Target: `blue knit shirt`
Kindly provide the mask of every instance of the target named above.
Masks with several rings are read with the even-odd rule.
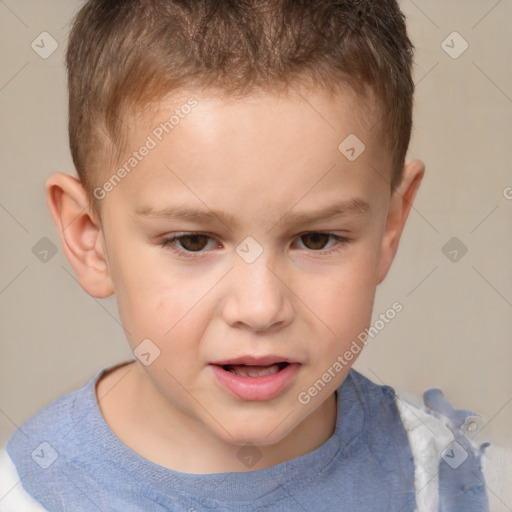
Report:
[[[394,400],[395,393],[391,387],[377,385],[353,369],[337,390],[337,419],[334,434],[319,447],[311,452],[291,460],[262,470],[198,475],[178,472],[153,463],[134,452],[120,441],[105,422],[96,400],[95,385],[106,369],[99,372],[83,387],[64,395],[40,411],[22,425],[10,438],[6,446],[7,451],[17,468],[24,488],[49,511],[119,511],[192,512],[215,511],[288,511],[413,512],[416,503],[414,495],[414,464],[407,437]]]

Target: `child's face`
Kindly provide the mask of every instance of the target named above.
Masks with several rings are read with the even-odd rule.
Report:
[[[370,323],[376,286],[384,278],[395,252],[408,209],[403,197],[412,199],[421,178],[420,166],[411,168],[398,194],[390,196],[390,156],[370,127],[379,119],[371,119],[345,95],[333,100],[312,91],[283,97],[264,95],[233,103],[192,94],[181,102],[162,103],[156,115],[141,122],[127,121],[130,129],[129,150],[138,152],[136,166],[101,199],[103,232],[108,268],[130,347],[150,365],[139,365],[167,401],[169,417],[197,420],[219,437],[230,443],[270,444],[279,441],[330,397],[345,377],[356,356],[333,372],[333,366]],[[213,364],[243,357],[263,358],[294,363],[270,378],[235,376]],[[339,145],[353,133],[367,146],[353,162],[340,151]],[[168,134],[160,127],[178,109],[182,117]],[[307,392],[331,368],[331,377],[321,392]],[[197,238],[186,238],[164,245],[171,236],[197,234]],[[197,101],[192,108],[179,109],[192,95]],[[356,157],[362,146],[351,142]],[[150,148],[147,153],[138,149],[145,144]]]

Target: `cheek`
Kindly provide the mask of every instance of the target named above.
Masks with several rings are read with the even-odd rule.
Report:
[[[194,323],[197,327],[200,322],[191,322],[199,308],[194,306],[195,301],[186,294],[180,292],[179,283],[175,283],[171,286],[160,283],[154,283],[147,280],[138,280],[131,277],[125,284],[125,296],[118,298],[119,309],[123,322],[130,332],[131,338],[135,341],[141,337],[152,339],[159,347],[164,348],[171,343],[179,350],[179,340],[193,338]]]
[[[168,374],[162,370],[165,368],[174,375],[185,375],[194,373],[202,362],[199,356],[199,343],[203,336],[207,323],[206,319],[211,312],[207,309],[209,302],[200,298],[207,292],[201,287],[187,287],[187,280],[182,277],[174,276],[159,277],[140,270],[124,277],[124,296],[118,296],[118,302],[121,319],[128,332],[127,336],[130,347],[134,350],[138,347],[142,340],[149,339],[157,346],[160,352],[159,357],[148,369],[149,373],[158,372],[157,368],[161,368],[164,380]]]
[[[165,339],[165,333],[169,331],[176,322],[176,318],[184,315],[184,304],[175,298],[180,288],[179,283],[172,283],[172,277],[156,271],[156,266],[147,255],[138,254],[134,251],[126,251],[123,255],[118,245],[116,254],[112,254],[110,269],[111,276],[114,286],[116,299],[120,317],[132,349],[136,347],[142,339],[148,338],[154,340],[160,346],[160,339]]]
[[[356,334],[366,327],[371,317],[376,288],[376,263],[377,259],[372,251],[366,250],[345,261],[341,262],[337,269],[322,276],[315,276],[309,280],[309,286],[305,287],[302,296],[307,297],[305,302],[312,312],[324,325],[325,334],[338,339]]]

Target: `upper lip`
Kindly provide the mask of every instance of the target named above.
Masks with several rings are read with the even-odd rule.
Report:
[[[216,361],[210,364],[219,366],[230,365],[242,365],[265,366],[283,362],[290,363],[297,362],[285,356],[273,355],[268,355],[259,357],[248,355],[235,358],[227,359]]]

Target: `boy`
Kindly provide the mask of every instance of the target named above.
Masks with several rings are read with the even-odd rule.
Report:
[[[114,294],[134,360],[98,372],[84,387],[65,395],[22,425],[9,440],[3,466],[21,479],[17,499],[29,510],[203,511],[208,510],[349,510],[354,511],[489,510],[480,460],[484,450],[462,434],[475,414],[453,409],[436,389],[424,396],[431,414],[398,401],[391,387],[376,385],[351,368],[364,345],[364,330],[369,326],[376,288],[388,272],[425,169],[421,161],[405,162],[412,124],[412,48],[396,1],[337,1],[89,0],[77,16],[68,47],[70,147],[79,178],[56,173],[47,182],[47,202],[61,235],[64,251],[85,291],[98,299]],[[446,449],[464,462],[449,464],[440,455]]]

